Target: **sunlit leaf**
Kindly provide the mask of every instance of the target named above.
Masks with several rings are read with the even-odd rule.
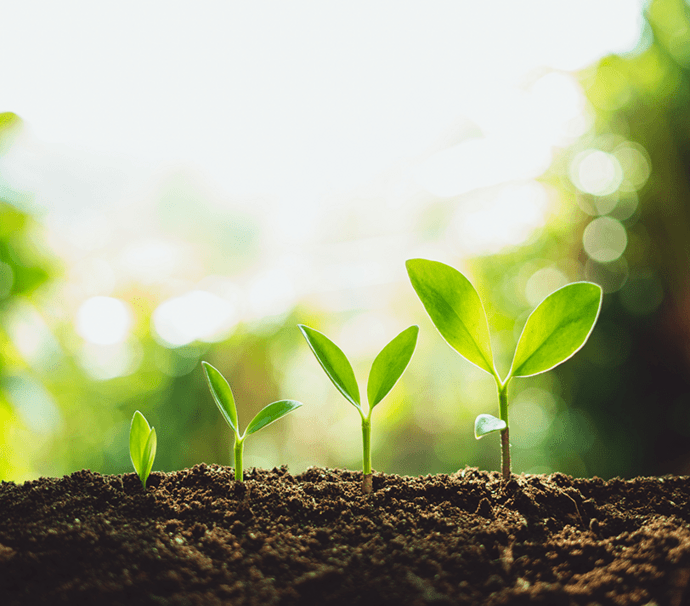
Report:
[[[298,325],[308,344],[320,364],[335,386],[348,401],[361,411],[359,390],[352,366],[345,355],[338,346],[322,333],[304,325]]]
[[[155,428],[151,428],[151,432],[150,432],[145,445],[143,454],[144,472],[143,480],[144,484],[151,472],[157,448],[157,437]]]
[[[602,300],[602,289],[598,285],[588,282],[578,282],[564,286],[547,297],[530,315],[519,339],[509,376],[529,376],[545,372],[567,360],[583,346],[591,333],[600,311]]]
[[[441,335],[458,353],[480,368],[493,375],[494,371],[488,324],[485,311],[478,294],[472,285],[462,273],[444,263],[422,259],[411,259],[406,262],[408,273],[413,286],[431,319]]]
[[[209,363],[202,361],[202,363],[212,395],[221,413],[232,430],[239,435],[237,410],[231,388],[226,380],[220,372]]]
[[[134,414],[131,421],[129,441],[130,453],[130,457],[134,468],[141,481],[143,487],[145,488],[147,479],[151,471],[156,452],[156,446],[157,442],[155,429],[150,427],[144,416],[137,410]]]
[[[367,394],[370,407],[376,406],[390,391],[398,381],[409,364],[415,348],[419,330],[418,326],[414,325],[404,330],[385,346],[375,359],[372,365],[368,381]]]
[[[143,415],[137,410],[134,414],[131,421],[129,438],[130,456],[133,467],[139,476],[143,468],[142,464],[145,446],[151,430],[148,423]]]
[[[500,431],[506,428],[507,426],[506,422],[489,414],[481,414],[476,417],[474,428],[475,438],[478,439],[489,433]]]
[[[250,435],[261,429],[292,411],[302,406],[302,403],[292,400],[282,400],[271,403],[258,412],[249,424],[244,435]]]

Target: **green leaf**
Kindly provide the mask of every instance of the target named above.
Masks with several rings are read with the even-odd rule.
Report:
[[[469,361],[489,373],[495,376],[488,324],[484,308],[477,292],[467,278],[457,270],[443,263],[422,259],[409,259],[406,265],[412,285],[437,329],[450,346]]]
[[[155,428],[151,428],[151,432],[150,432],[145,445],[143,454],[144,472],[142,479],[142,481],[145,485],[147,479],[152,469],[157,447],[157,437]]]
[[[209,363],[202,361],[202,363],[212,395],[222,415],[235,434],[239,436],[238,419],[236,407],[232,391],[227,381],[219,371]]]
[[[155,429],[150,427],[142,413],[136,410],[132,418],[130,428],[129,445],[131,462],[145,489],[147,479],[151,471],[156,451],[156,436]]]
[[[351,365],[344,353],[327,337],[322,333],[304,325],[298,325],[308,344],[322,367],[335,386],[347,400],[361,412],[359,388]]]
[[[272,403],[260,410],[250,423],[245,431],[245,435],[250,435],[298,408],[302,406],[302,403],[292,400],[280,400]]]
[[[409,364],[415,348],[419,330],[418,326],[414,325],[404,330],[385,346],[373,362],[368,381],[367,393],[370,409],[377,405],[390,391],[398,381]]]
[[[546,372],[570,358],[584,345],[592,331],[600,311],[602,300],[602,288],[596,284],[589,282],[577,282],[562,287],[544,299],[528,318],[519,340],[508,377],[517,376],[524,377]]]
[[[506,422],[489,414],[479,414],[475,420],[474,431],[476,440],[487,434],[505,429],[507,426]]]

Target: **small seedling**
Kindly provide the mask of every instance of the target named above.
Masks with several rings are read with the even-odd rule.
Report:
[[[271,403],[258,412],[246,428],[244,433],[240,434],[236,407],[232,391],[228,383],[221,373],[209,363],[203,361],[202,363],[212,395],[222,415],[234,433],[235,438],[234,445],[235,481],[243,482],[243,451],[245,438],[303,405],[302,403],[292,400],[282,400]]]
[[[131,420],[129,441],[130,457],[134,468],[140,479],[140,480],[145,491],[147,479],[151,471],[155,457],[157,445],[157,440],[155,428],[149,426],[147,421],[141,412],[136,410]]]
[[[409,363],[415,349],[419,328],[415,325],[408,327],[387,344],[374,360],[369,376],[367,388],[368,412],[365,413],[360,402],[359,388],[350,362],[340,348],[322,333],[304,325],[298,325],[317,360],[340,393],[357,409],[362,421],[363,449],[363,491],[366,495],[372,491],[371,444],[371,415],[375,406],[381,402],[399,380]]]
[[[486,414],[479,415],[475,421],[475,437],[478,439],[489,433],[500,432],[502,449],[502,473],[505,480],[510,478],[510,457],[507,385],[513,377],[526,377],[542,373],[552,369],[570,358],[584,345],[592,331],[600,311],[602,300],[602,289],[592,282],[578,282],[569,284],[557,290],[544,299],[529,316],[517,344],[511,367],[505,379],[501,379],[494,365],[487,318],[479,295],[467,278],[454,268],[439,262],[422,259],[412,259],[405,262],[413,286],[436,328],[449,345],[470,362],[493,376],[497,384],[499,401],[499,418]]]

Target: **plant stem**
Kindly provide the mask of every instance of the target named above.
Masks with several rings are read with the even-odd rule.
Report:
[[[509,432],[508,409],[508,379],[506,382],[499,384],[498,388],[499,404],[499,416],[506,424],[506,428],[500,431],[501,439],[502,465],[502,475],[504,480],[509,481],[511,474],[511,464],[510,451]]]
[[[243,483],[243,453],[244,439],[236,437],[234,447],[235,480]]]
[[[366,494],[370,493],[372,489],[372,484],[371,449],[371,409],[368,416],[362,415],[363,454],[363,492]]]

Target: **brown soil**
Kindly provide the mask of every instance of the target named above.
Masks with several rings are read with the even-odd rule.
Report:
[[[416,478],[374,473],[374,491],[368,497],[361,494],[361,473],[315,468],[293,477],[286,468],[248,471],[243,485],[234,481],[231,468],[203,464],[174,473],[153,473],[145,494],[135,474],[108,476],[82,470],[62,479],[44,478],[22,484],[0,484],[0,604],[160,604],[181,605],[254,604],[382,605],[463,604],[602,604],[677,606],[690,605],[690,477],[639,478],[631,480],[574,479],[563,474],[514,476],[506,485],[497,473],[468,468],[455,474]]]

